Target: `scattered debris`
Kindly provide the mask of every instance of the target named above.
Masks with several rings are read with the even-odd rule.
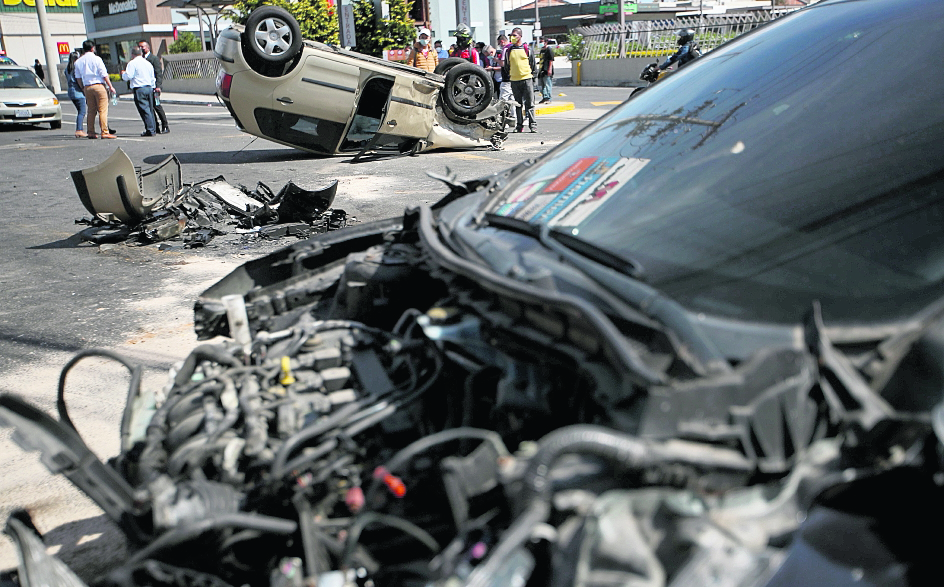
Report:
[[[311,235],[345,227],[357,221],[343,210],[331,208],[337,189],[337,180],[321,190],[307,190],[290,181],[276,193],[260,181],[253,191],[242,185],[232,186],[222,176],[187,185],[181,183],[179,161],[173,155],[151,168],[142,171],[135,167],[125,152],[120,148],[101,165],[71,173],[81,201],[93,216],[75,221],[91,226],[80,233],[81,239],[98,244],[125,242],[142,245],[179,238],[187,248],[204,247],[216,236],[237,232],[260,238],[280,238],[284,236],[307,238]]]

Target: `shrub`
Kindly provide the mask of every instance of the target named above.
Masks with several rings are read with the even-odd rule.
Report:
[[[174,54],[199,52],[204,50],[200,41],[192,32],[182,32],[179,35],[177,40],[171,44],[168,48],[169,53]]]
[[[571,62],[582,59],[584,50],[584,40],[582,35],[575,33],[569,33],[567,37],[567,46],[562,52],[568,59]]]

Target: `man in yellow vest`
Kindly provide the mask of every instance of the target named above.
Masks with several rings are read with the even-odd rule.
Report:
[[[511,32],[509,44],[503,49],[501,62],[503,69],[508,71],[513,96],[516,103],[516,132],[523,132],[523,115],[527,115],[530,133],[537,133],[534,109],[533,96],[534,92],[533,83],[535,64],[534,57],[527,44],[523,42],[521,27],[515,27]]]

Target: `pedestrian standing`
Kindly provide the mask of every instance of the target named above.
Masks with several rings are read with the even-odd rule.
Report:
[[[538,73],[538,80],[540,85],[542,96],[541,104],[548,103],[552,101],[554,67],[554,53],[553,48],[549,46],[547,36],[541,39],[542,46],[540,56],[540,63]]]
[[[434,72],[439,62],[438,53],[428,44],[430,43],[431,31],[426,28],[421,28],[418,32],[417,38],[410,50],[406,62],[410,65],[429,72]]]
[[[516,105],[516,132],[523,132],[524,117],[527,116],[530,132],[537,133],[533,99],[534,89],[533,82],[535,65],[534,64],[534,56],[527,44],[523,43],[521,27],[515,27],[510,36],[510,43],[505,50],[503,62],[508,64],[508,68],[512,92]]]
[[[505,50],[509,45],[508,37],[502,34],[497,37],[498,47],[496,54],[500,67],[498,77],[502,78],[499,88],[499,99],[504,101],[511,102],[514,100],[511,89],[510,78],[509,65],[504,59]]]
[[[127,65],[126,69],[121,74],[122,78],[128,81],[134,95],[134,102],[145,126],[145,130],[140,136],[152,136],[156,135],[155,117],[151,107],[155,82],[154,68],[143,56],[143,52],[139,47],[135,47],[130,51],[134,57]]]
[[[45,85],[45,74],[44,69],[42,65],[37,58],[36,60],[35,58],[33,67],[36,74]]]
[[[87,133],[84,130],[84,122],[87,112],[87,105],[85,96],[75,77],[75,64],[81,54],[77,51],[71,51],[66,69],[67,90],[69,98],[77,109],[75,137],[80,138],[86,137]]]
[[[434,45],[437,53],[438,59],[441,60],[445,59],[449,57],[449,52],[443,48],[441,40],[436,40]]]
[[[163,75],[163,70],[160,57],[152,53],[148,42],[142,40],[138,42],[138,47],[142,49],[144,58],[150,63],[154,69],[155,77],[155,85],[152,96],[152,110],[156,117],[155,122],[159,133],[165,134],[170,132],[167,117],[160,100],[162,91]]]
[[[501,72],[501,67],[497,56],[495,47],[490,45],[485,48],[484,54],[485,56],[485,64],[484,68],[491,74],[494,86],[493,100],[498,100],[500,95],[500,86],[502,81]]]
[[[75,63],[75,78],[82,89],[87,102],[87,135],[89,139],[96,139],[100,136],[95,134],[95,119],[98,115],[102,139],[113,139],[117,137],[109,131],[108,120],[108,91],[116,95],[115,89],[110,80],[103,61],[96,53],[96,48],[93,42],[86,40],[83,44],[83,54]]]

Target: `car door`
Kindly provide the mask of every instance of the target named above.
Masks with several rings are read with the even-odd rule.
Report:
[[[426,138],[429,134],[434,123],[435,106],[439,93],[440,85],[421,77],[407,74],[396,74],[386,109],[386,114],[381,124],[379,132],[398,136],[414,138]]]
[[[286,142],[304,149],[324,153],[335,152],[353,112],[357,98],[360,67],[344,59],[319,52],[312,52],[304,57],[304,63],[295,69],[295,73],[275,88],[271,95],[271,108],[261,116],[257,116],[265,134],[281,142]]]

